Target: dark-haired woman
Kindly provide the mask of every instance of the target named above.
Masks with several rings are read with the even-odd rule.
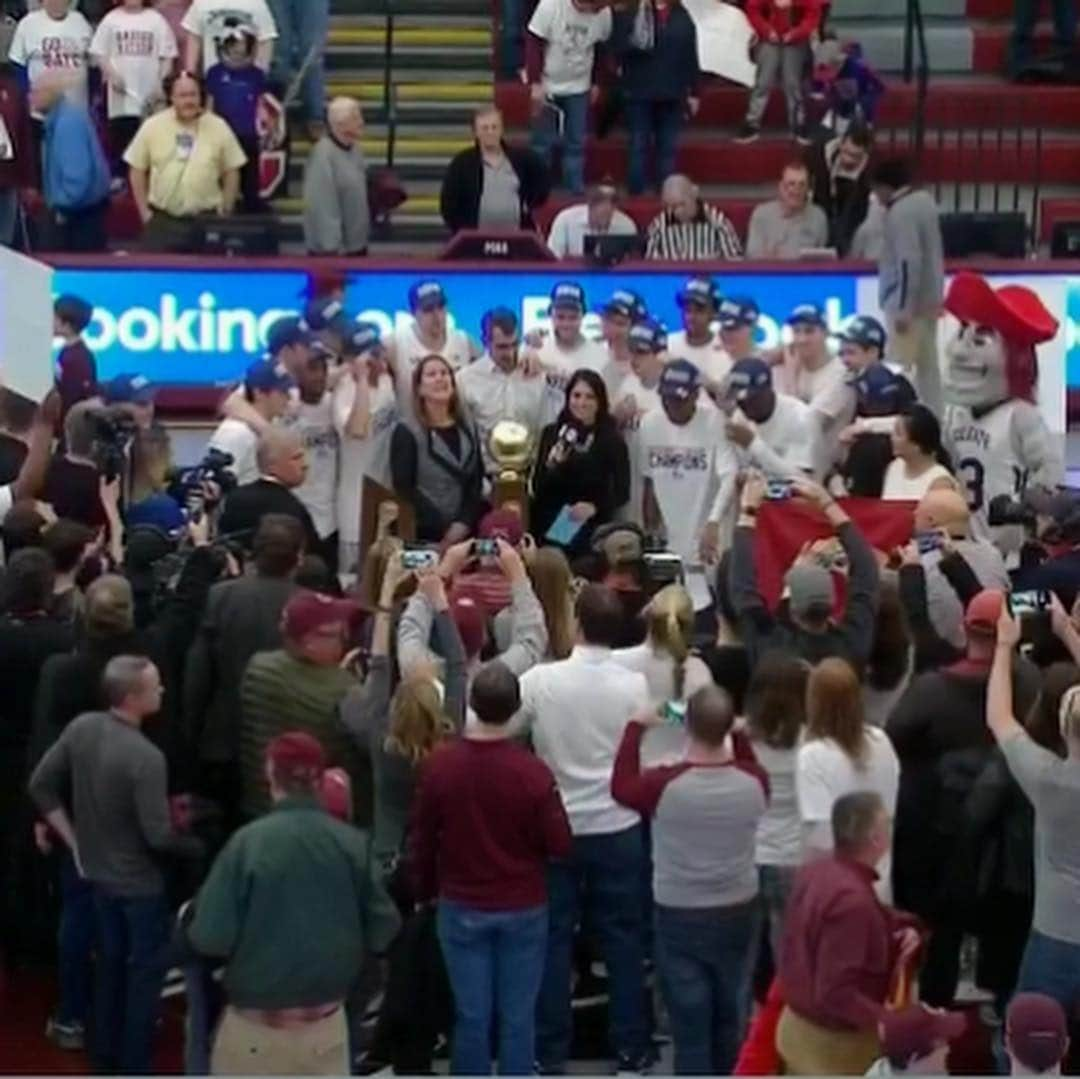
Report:
[[[466,417],[458,397],[453,370],[442,356],[430,355],[417,364],[412,376],[414,418],[400,422],[393,431],[390,449],[392,482],[395,493],[414,509],[416,522],[416,538],[420,541],[448,546],[466,539],[474,530],[481,513],[483,468],[480,440],[475,427]]]
[[[545,427],[541,433],[533,482],[533,496],[530,524],[537,541],[560,545],[571,557],[588,553],[594,529],[614,519],[615,511],[629,499],[629,461],[626,446],[610,413],[606,387],[601,377],[589,369],[576,370],[567,387],[565,405],[554,423]],[[549,536],[549,531],[557,521],[556,531]]]
[[[923,405],[915,404],[896,418],[892,436],[893,460],[886,470],[881,497],[886,500],[902,500],[919,501],[930,490],[940,488],[956,488],[957,484],[950,470],[948,456],[942,445],[940,423],[932,411]]]

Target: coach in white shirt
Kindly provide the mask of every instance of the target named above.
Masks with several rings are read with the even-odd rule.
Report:
[[[557,258],[583,258],[585,236],[619,235],[632,236],[638,233],[637,227],[631,218],[617,207],[617,192],[614,186],[606,184],[598,184],[589,189],[585,203],[569,206],[558,213],[551,224],[548,241],[549,248]]]
[[[544,978],[538,1003],[537,1060],[542,1073],[564,1074],[571,1041],[571,960],[574,931],[580,916],[597,936],[610,981],[609,1041],[618,1057],[619,1070],[637,1070],[648,1046],[643,1005],[642,874],[644,839],[638,814],[614,802],[610,787],[615,756],[629,718],[650,706],[646,676],[620,666],[610,654],[625,617],[619,599],[604,586],[587,584],[575,603],[580,640],[568,659],[532,668],[521,678],[522,718],[531,735],[536,753],[553,771],[575,838],[570,860],[552,865],[549,871],[549,932]]]
[[[504,419],[522,424],[529,432],[535,450],[543,423],[546,396],[546,383],[538,368],[530,372],[521,361],[518,318],[511,310],[499,307],[488,312],[483,318],[482,331],[485,354],[462,369],[457,377],[457,388],[477,427],[481,439],[485,470],[490,477],[496,470],[496,463],[490,453],[490,435],[496,424]]]

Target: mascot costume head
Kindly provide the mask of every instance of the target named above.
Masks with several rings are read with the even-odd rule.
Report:
[[[960,321],[959,331],[947,348],[946,394],[951,403],[974,408],[986,408],[1011,399],[1022,399],[1034,403],[1038,378],[1036,346],[1052,339],[1059,325],[1033,290],[1012,284],[994,291],[983,277],[970,273],[960,273],[952,280],[945,299],[945,309]]]

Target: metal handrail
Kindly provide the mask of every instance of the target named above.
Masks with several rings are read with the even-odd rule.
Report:
[[[907,0],[905,23],[904,50],[904,81],[909,84],[914,76],[916,83],[916,98],[912,126],[912,146],[916,159],[921,156],[925,140],[926,114],[930,68],[925,29],[920,0]]]
[[[395,23],[392,5],[393,0],[384,0],[385,18],[383,89],[383,108],[387,134],[387,155],[386,166],[393,169],[396,144],[397,110],[397,93],[393,78],[393,59]]]

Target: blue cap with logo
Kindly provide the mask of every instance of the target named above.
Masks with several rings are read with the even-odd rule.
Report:
[[[416,283],[409,289],[408,297],[410,309],[414,312],[421,310],[427,311],[447,307],[447,301],[446,295],[442,286],[438,281],[430,280],[424,280]]]
[[[721,327],[725,329],[733,329],[743,326],[755,326],[760,316],[760,310],[756,301],[748,297],[727,297],[720,301],[718,308],[718,315]]]
[[[635,319],[645,318],[646,312],[646,306],[640,295],[629,289],[616,289],[612,294],[610,299],[602,306],[601,312],[606,315],[616,314]]]
[[[825,329],[827,325],[824,313],[821,308],[814,304],[807,303],[796,306],[789,315],[786,320],[787,325],[791,326],[800,325],[806,325]]]
[[[187,516],[182,507],[171,497],[164,493],[153,494],[130,506],[125,516],[125,523],[128,528],[147,526],[156,528],[170,537],[176,537],[187,524]]]
[[[631,352],[648,353],[658,353],[664,351],[667,347],[667,333],[663,326],[655,320],[646,318],[634,324],[629,332],[628,346]]]
[[[727,378],[727,394],[737,401],[743,401],[757,393],[772,386],[772,368],[763,360],[757,357],[751,357],[737,361],[733,366]]]
[[[314,334],[303,319],[292,316],[286,316],[275,321],[269,328],[267,332],[267,351],[272,357],[277,355],[283,348],[299,345],[310,345],[315,339]]]
[[[378,325],[372,322],[359,321],[352,323],[345,337],[345,351],[348,356],[359,356],[377,349],[381,347],[381,331]]]
[[[103,386],[104,398],[107,404],[151,404],[155,398],[155,389],[146,377],[140,374],[128,374],[117,375]]]
[[[245,376],[245,387],[252,392],[258,391],[267,392],[277,391],[288,392],[295,386],[294,381],[284,366],[272,360],[260,360],[251,364],[247,369]]]
[[[679,307],[684,307],[689,305],[707,307],[717,307],[720,301],[719,291],[714,281],[707,277],[699,277],[690,278],[683,287],[676,295],[676,301]]]
[[[879,321],[869,316],[856,316],[850,320],[846,326],[838,335],[840,340],[865,348],[875,348],[883,353],[886,345],[887,335],[884,327]]]
[[[554,310],[559,308],[572,309],[584,313],[586,306],[586,297],[583,287],[576,282],[564,281],[556,284],[552,290],[550,300],[550,309]]]
[[[857,398],[859,415],[872,416],[890,416],[901,412],[915,402],[916,398],[915,392],[907,379],[893,371],[883,363],[871,363],[854,382]]]
[[[306,304],[303,317],[303,324],[312,331],[317,332],[329,330],[344,334],[348,331],[350,320],[341,301],[331,298],[316,298]]]
[[[701,374],[697,366],[685,359],[680,358],[672,360],[666,364],[659,380],[658,394],[661,398],[669,397],[681,400],[687,400],[696,395],[702,383]]]

